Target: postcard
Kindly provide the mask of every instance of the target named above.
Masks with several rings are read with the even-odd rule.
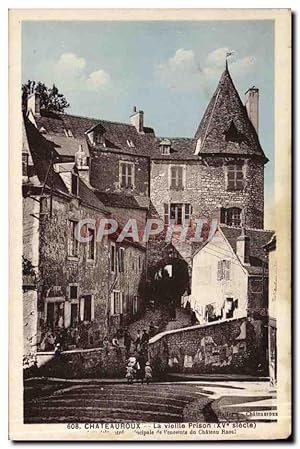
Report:
[[[153,441],[186,440],[277,440],[291,437],[291,76],[291,11],[287,9],[75,10],[70,9],[32,10],[12,9],[9,14],[10,88],[10,333],[9,438],[13,440],[128,440]]]

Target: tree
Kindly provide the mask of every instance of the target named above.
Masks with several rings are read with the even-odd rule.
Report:
[[[49,89],[45,84],[41,82],[36,82],[28,79],[27,83],[22,85],[22,104],[24,108],[29,94],[35,92],[40,95],[40,107],[44,110],[50,112],[54,112],[63,113],[65,109],[69,107],[70,105],[63,94],[61,94],[55,84]]]

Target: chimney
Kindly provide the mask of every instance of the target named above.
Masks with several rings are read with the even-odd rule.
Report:
[[[130,117],[131,124],[135,126],[135,127],[139,134],[140,133],[144,134],[144,112],[140,110],[141,111],[137,111],[136,107],[134,106],[132,115]]]
[[[40,96],[38,93],[34,92],[30,94],[29,94],[27,98],[27,114],[30,110],[34,116],[40,116]]]
[[[250,238],[246,234],[244,227],[242,227],[242,231],[240,236],[237,238],[236,245],[236,253],[239,258],[241,262],[241,263],[246,265],[250,263]]]
[[[247,112],[248,116],[254,127],[258,135],[259,114],[259,89],[254,86],[253,86],[246,91],[245,96],[245,105]]]
[[[82,145],[80,143],[78,151],[75,154],[75,161],[79,177],[84,180],[86,184],[89,184],[89,166],[88,159]]]

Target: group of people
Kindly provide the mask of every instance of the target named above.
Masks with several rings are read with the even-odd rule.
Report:
[[[155,333],[155,327],[153,322],[151,322],[149,327],[149,331],[146,329],[137,331],[137,335],[135,339],[129,333],[128,329],[125,329],[124,336],[124,345],[126,349],[126,354],[127,358],[126,365],[126,378],[128,383],[133,383],[134,379],[138,381],[144,382],[148,384],[152,378],[152,369],[148,360],[148,350],[149,340]]]
[[[146,328],[142,331],[138,330],[136,338],[133,338],[127,327],[123,330],[121,338],[120,334],[122,333],[116,333],[110,341],[107,336],[104,339],[102,345],[106,352],[106,355],[109,355],[112,348],[115,348],[121,355],[121,349],[122,345],[119,343],[122,337],[124,341],[124,345],[126,352],[126,367],[125,365],[126,372],[125,376],[128,383],[132,383],[135,380],[148,384],[152,378],[152,369],[148,360],[148,347],[150,335],[153,335],[153,328],[150,323],[149,332]]]
[[[146,363],[142,367],[141,358],[137,358],[134,356],[130,356],[127,362],[126,369],[126,375],[127,383],[133,383],[134,379],[139,380],[143,383],[149,384],[149,383],[152,379],[152,369],[149,361],[144,362]]]

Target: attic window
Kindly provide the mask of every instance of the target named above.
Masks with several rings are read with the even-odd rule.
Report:
[[[160,145],[160,150],[162,155],[170,155],[171,143],[172,142],[168,139],[164,139],[160,142],[159,147]]]
[[[105,139],[103,135],[104,134],[102,134],[98,132],[97,134],[96,132],[94,138],[95,144],[102,145],[105,147],[106,145]]]
[[[169,155],[170,153],[170,147],[165,146],[161,146],[161,154],[164,155]]]
[[[234,122],[232,120],[229,127],[224,133],[225,141],[228,142],[234,142],[240,144],[245,140],[245,139],[244,135],[240,132],[238,130]]]
[[[74,136],[71,130],[72,129],[64,129],[64,130],[66,137],[69,137],[73,138]]]
[[[131,139],[127,139],[127,143],[128,147],[132,148],[136,147],[135,146],[132,140]]]

